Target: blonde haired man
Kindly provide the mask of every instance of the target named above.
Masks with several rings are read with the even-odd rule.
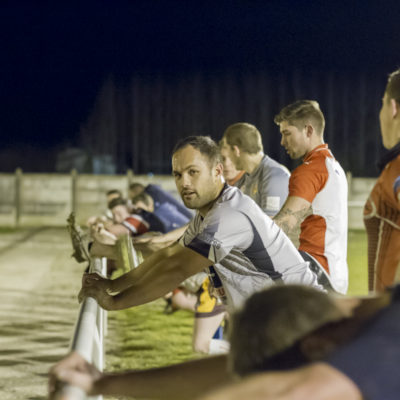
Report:
[[[222,149],[228,152],[228,156],[235,165],[236,169],[246,171],[247,175],[244,184],[241,188],[243,192],[252,198],[268,216],[274,216],[280,209],[286,200],[288,193],[288,180],[290,175],[289,171],[285,167],[266,155],[264,152],[261,135],[257,128],[253,125],[248,123],[240,122],[229,126],[225,131],[223,137],[223,141],[225,144]]]

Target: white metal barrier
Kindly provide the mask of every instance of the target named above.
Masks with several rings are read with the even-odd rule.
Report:
[[[94,364],[102,372],[104,365],[104,340],[107,330],[107,312],[100,307],[95,299],[88,297],[83,302],[80,309],[79,316],[77,321],[71,346],[71,351],[76,351],[90,363]],[[79,388],[69,385],[65,385],[62,389],[61,398],[67,398],[70,400],[81,400],[88,399],[99,400],[103,399],[102,395],[89,397]],[[90,272],[96,272],[106,277],[106,258],[94,258],[91,263]]]

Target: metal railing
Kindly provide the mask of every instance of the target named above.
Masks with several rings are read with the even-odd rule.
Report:
[[[98,370],[103,371],[105,361],[104,340],[107,333],[107,312],[99,306],[96,300],[91,297],[87,297],[83,302],[81,306],[75,328],[72,342],[70,347],[70,351],[75,351],[81,355],[86,361],[96,366]],[[131,238],[127,235],[118,240],[118,250],[121,254],[122,268],[125,270],[137,267],[143,259],[140,251],[136,251],[132,244]],[[64,385],[60,390],[56,398],[72,400],[83,400],[87,399],[96,400],[100,400],[104,397],[100,395],[88,397],[82,389],[71,385]],[[106,277],[107,273],[107,258],[91,258],[89,272],[99,274]]]
[[[88,297],[82,303],[76,324],[73,339],[70,347],[70,351],[77,351],[85,360],[94,365],[102,372],[104,365],[104,341],[107,331],[107,312],[99,306],[97,302],[94,298]],[[77,400],[92,399],[100,400],[103,398],[101,395],[88,397],[83,390],[77,387],[69,385],[65,385],[62,389],[62,393],[60,397]],[[107,262],[106,258],[94,258],[91,263],[90,272],[95,272],[105,277],[107,268]]]

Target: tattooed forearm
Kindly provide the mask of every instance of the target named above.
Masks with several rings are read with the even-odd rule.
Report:
[[[295,211],[289,208],[285,208],[280,211],[274,218],[274,222],[279,225],[282,230],[288,235],[293,235],[294,231],[298,231],[299,227],[301,223],[307,216],[311,214],[311,207],[307,207],[297,211]]]

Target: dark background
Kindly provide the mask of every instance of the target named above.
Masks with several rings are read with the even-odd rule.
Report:
[[[359,176],[376,176],[375,161],[384,152],[380,143],[378,114],[387,74],[400,66],[400,1],[216,1],[212,2],[168,1],[116,1],[51,2],[2,2],[0,6],[0,99],[1,121],[0,172],[14,171],[18,166],[27,172],[61,171],[73,166],[74,155],[70,148],[79,149],[87,158],[82,170],[97,172],[92,161],[96,159],[113,166],[117,173],[132,167],[136,173],[169,173],[169,154],[177,138],[190,134],[207,134],[218,140],[229,123],[247,121],[258,126],[263,135],[266,152],[290,167],[294,166],[279,146],[279,132],[272,119],[282,106],[299,98],[313,98],[319,101],[327,120],[326,139],[344,168]]]

